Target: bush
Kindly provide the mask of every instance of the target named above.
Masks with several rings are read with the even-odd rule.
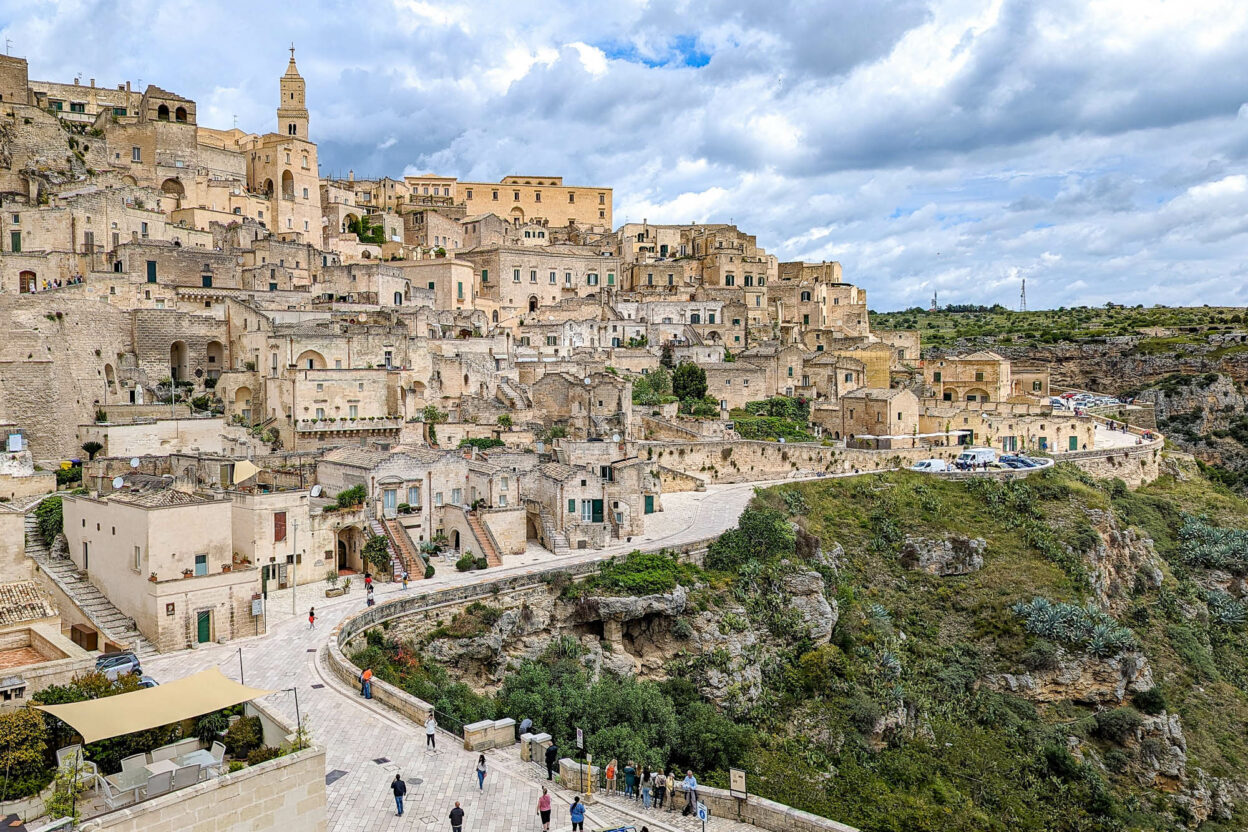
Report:
[[[680,640],[687,640],[693,636],[693,629],[688,619],[684,617],[675,618],[671,626],[671,632],[674,637]]]
[[[228,719],[222,712],[218,711],[201,716],[196,721],[194,729],[195,736],[203,743],[209,744],[217,739],[219,734],[229,729]]]
[[[364,560],[379,571],[388,571],[392,564],[387,538],[381,535],[376,535],[368,540],[364,546],[362,552]]]
[[[58,468],[55,472],[55,475],[58,489],[62,489],[66,486],[73,483],[80,483],[82,479],[82,467],[79,465],[75,465],[65,469]]]
[[[42,500],[34,511],[39,531],[46,543],[50,546],[58,534],[63,530],[62,497],[54,496]]]
[[[1119,749],[1115,748],[1107,751],[1103,757],[1103,762],[1108,770],[1115,773],[1120,773],[1128,767],[1130,759],[1126,753]]]
[[[1024,667],[1031,671],[1048,671],[1055,670],[1059,665],[1057,646],[1048,641],[1042,639],[1035,642],[1023,652],[1020,658]]]
[[[472,571],[476,566],[476,559],[471,553],[465,552],[456,562],[456,569],[461,572]]]
[[[502,447],[506,444],[502,440],[494,438],[466,438],[461,440],[458,446],[459,448],[472,447],[482,450],[486,450],[498,447]]]
[[[853,728],[863,734],[870,734],[881,715],[879,707],[864,694],[857,691],[848,704],[847,715],[849,723]]]
[[[425,563],[424,578],[427,579],[434,577],[435,573],[435,567],[430,563]]]
[[[263,739],[263,730],[261,720],[257,717],[250,717],[244,716],[230,726],[225,735],[224,741],[227,753],[237,759],[247,757],[252,751],[261,746]]]
[[[1050,773],[1066,781],[1073,781],[1079,778],[1082,772],[1080,765],[1065,747],[1056,745],[1051,745],[1043,748],[1041,754]]]
[[[281,756],[280,749],[270,746],[261,746],[254,749],[247,754],[247,765],[253,766]]]
[[[1098,737],[1120,745],[1130,738],[1141,725],[1143,721],[1141,715],[1132,707],[1122,707],[1098,713],[1095,718],[1096,723],[1094,733]]]
[[[22,708],[0,711],[0,771],[8,775],[9,781],[0,780],[0,799],[13,799],[36,793],[50,782],[51,773],[44,770],[45,738],[45,722],[42,714],[34,709]]]
[[[339,492],[336,496],[336,506],[340,509],[345,509],[360,505],[364,502],[367,497],[367,491],[364,485],[358,484]]]
[[[1132,699],[1132,704],[1141,712],[1151,715],[1157,715],[1167,710],[1167,703],[1163,692],[1159,687],[1155,686],[1147,690],[1135,694]]]
[[[481,556],[476,558],[475,563],[475,568],[478,570],[483,570],[487,569],[489,565],[488,560],[485,556]]]

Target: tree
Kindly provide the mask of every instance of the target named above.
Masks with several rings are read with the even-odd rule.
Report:
[[[675,367],[674,352],[673,346],[669,343],[662,346],[661,353],[661,365],[670,370]]]
[[[391,566],[391,558],[387,540],[384,536],[378,535],[369,539],[364,545],[362,554],[366,562],[372,565],[379,571],[388,571]]]
[[[681,400],[700,400],[705,397],[707,390],[707,382],[705,370],[692,362],[683,362],[674,371],[672,377],[672,388],[675,395]]]
[[[510,414],[503,414],[498,417],[497,423],[501,428],[510,429],[513,425],[513,420]]]
[[[103,449],[103,444],[97,441],[91,440],[81,444],[81,449],[88,454],[89,460],[93,460],[96,454]]]

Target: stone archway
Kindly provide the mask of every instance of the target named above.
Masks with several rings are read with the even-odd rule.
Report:
[[[297,357],[295,364],[298,369],[326,369],[326,360],[320,353],[314,350],[306,350]]]
[[[171,377],[175,382],[187,379],[188,373],[188,354],[186,342],[179,340],[172,343],[170,347],[169,360]]]

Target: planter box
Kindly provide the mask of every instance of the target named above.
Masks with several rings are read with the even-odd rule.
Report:
[[[325,597],[338,597],[346,594],[346,589],[342,587],[334,587],[330,588],[325,588],[324,593]]]

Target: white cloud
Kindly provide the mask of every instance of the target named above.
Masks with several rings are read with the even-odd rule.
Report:
[[[1053,0],[893,0],[869,3],[812,3],[795,0],[633,0],[593,5],[557,0],[536,4],[502,4],[478,0],[392,0],[368,7],[307,3],[297,13],[257,3],[244,16],[223,5],[179,0],[79,0],[73,3],[12,6],[0,31],[31,64],[32,78],[65,81],[80,73],[104,86],[141,78],[195,99],[205,125],[273,130],[278,81],[292,40],[308,86],[312,136],[320,144],[322,171],[363,176],[427,171],[491,179],[515,172],[562,174],[566,181],[615,187],[617,221],[734,221],[782,258],[839,259],[879,309],[926,303],[935,289],[946,301],[1014,304],[1024,276],[1031,307],[1103,302],[1245,303],[1248,296],[1248,5],[1236,0]],[[95,34],[65,50],[63,32],[85,28]]]

